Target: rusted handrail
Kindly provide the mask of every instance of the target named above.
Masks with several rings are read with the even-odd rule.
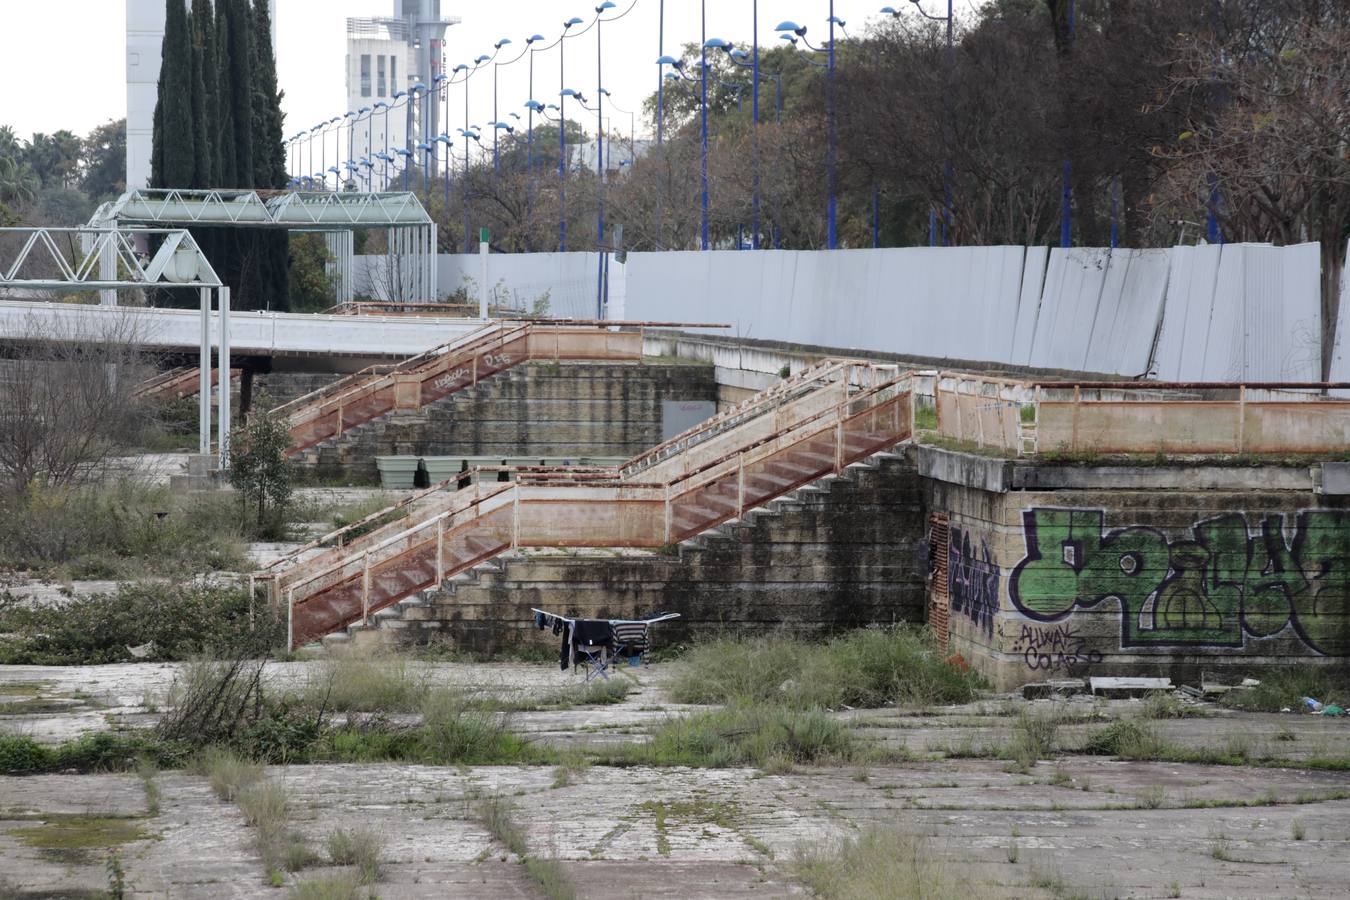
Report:
[[[678,451],[688,448],[690,440],[700,434],[718,434],[735,427],[770,410],[778,408],[788,401],[787,395],[856,363],[832,358],[819,361],[769,388],[659,444],[620,465],[620,471],[627,475],[654,464]]]

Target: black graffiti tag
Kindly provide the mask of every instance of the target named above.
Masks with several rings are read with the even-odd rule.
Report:
[[[998,608],[999,571],[985,539],[979,539],[979,556],[975,555],[970,533],[954,526],[950,531],[948,579],[948,589],[952,612],[964,614],[992,638],[994,626],[994,615]]]
[[[1103,657],[1100,651],[1085,647],[1085,640],[1069,625],[1041,626],[1023,624],[1012,648],[1013,653],[1022,653],[1027,667],[1034,671],[1060,671],[1076,666],[1100,663]]]

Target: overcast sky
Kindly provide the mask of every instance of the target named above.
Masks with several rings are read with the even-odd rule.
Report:
[[[11,124],[21,137],[67,128],[82,135],[103,121],[125,116],[125,9],[123,0],[0,0],[0,124]],[[288,135],[345,111],[345,18],[392,15],[393,0],[277,0],[278,64]],[[502,36],[512,39],[500,58],[510,60],[524,47],[524,39],[536,31],[554,39],[565,19],[576,16],[589,21],[599,0],[443,0],[442,13],[464,19],[447,32],[449,66],[488,53]],[[604,80],[613,97],[615,129],[628,131],[628,111],[638,112],[638,130],[641,134],[640,103],[656,86],[660,0],[638,0],[629,15],[603,28]],[[830,0],[759,0],[761,41],[768,44],[778,39],[772,28],[786,17],[808,26],[813,43],[825,33]],[[750,40],[752,0],[707,0],[707,35],[733,41]],[[597,83],[595,30],[567,42],[567,86],[592,96]],[[665,0],[666,46],[673,54],[681,44],[699,40],[700,0]],[[524,108],[527,92],[527,58],[499,69],[498,97],[501,117]],[[846,21],[850,33],[860,34],[886,0],[834,0],[835,14]],[[536,100],[554,103],[558,93],[558,50],[536,54]],[[479,125],[491,120],[492,73],[484,69],[471,81],[470,120]],[[451,119],[462,122],[462,87],[452,99]],[[968,13],[973,0],[957,0],[957,16]],[[925,8],[936,14],[945,5],[939,0],[926,0]],[[912,15],[908,0],[889,1]],[[632,0],[618,0],[617,14],[628,8]]]

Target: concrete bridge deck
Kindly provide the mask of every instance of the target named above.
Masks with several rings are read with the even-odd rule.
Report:
[[[485,324],[484,320],[452,317],[356,316],[232,311],[230,315],[230,342],[232,355],[317,361],[325,359],[404,359],[472,332]],[[96,340],[100,334],[134,335],[147,349],[169,352],[197,353],[201,340],[201,318],[198,310],[83,305],[25,300],[0,300],[0,342],[21,341],[34,334],[43,337],[68,336],[72,339]]]

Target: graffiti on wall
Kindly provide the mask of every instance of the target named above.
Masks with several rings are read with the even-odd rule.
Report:
[[[1022,655],[1027,667],[1033,670],[1052,672],[1066,671],[1074,667],[1100,663],[1103,657],[1101,652],[1087,646],[1085,638],[1069,624],[1042,625],[1034,623],[1022,623],[1011,644],[1011,652]],[[999,628],[1000,636],[1006,636],[1001,622]]]
[[[1015,608],[1031,619],[1053,623],[1112,599],[1120,606],[1121,647],[1184,646],[1243,647],[1249,639],[1269,638],[1290,630],[1312,651],[1323,655],[1350,656],[1350,510],[1311,510],[1298,513],[1292,535],[1286,533],[1284,514],[1266,514],[1250,526],[1244,514],[1228,514],[1196,522],[1186,536],[1170,540],[1156,528],[1135,526],[1106,531],[1101,510],[1034,508],[1022,513],[1027,554],[1010,574],[1009,595]]]
[[[973,539],[968,530],[952,526],[949,531],[948,572],[948,590],[951,612],[963,614],[992,638],[994,626],[994,616],[998,609],[999,569],[991,554],[987,541],[982,538]]]

